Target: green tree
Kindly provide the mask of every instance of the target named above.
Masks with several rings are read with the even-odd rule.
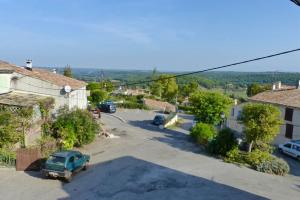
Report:
[[[220,123],[222,121],[221,114],[222,112],[226,114],[228,114],[230,106],[233,102],[232,99],[220,93],[215,92],[203,91],[202,90],[197,92],[193,93],[189,100],[190,100],[191,105],[192,109],[191,110],[194,115],[202,122],[204,123],[216,125]]]
[[[274,106],[266,104],[248,104],[243,107],[242,113],[241,120],[245,127],[244,131],[246,136],[246,139],[249,145],[249,152],[251,152],[253,144],[257,144],[257,143],[261,142],[269,144],[275,137],[279,132],[281,123],[280,116],[280,112],[278,108]]]
[[[71,66],[69,65],[67,65],[64,69],[63,75],[67,77],[73,78],[71,77],[73,77],[72,72]]]
[[[114,90],[114,86],[112,82],[108,80],[104,80],[104,81],[99,82],[100,88],[101,89],[106,91],[110,93]]]
[[[198,87],[198,83],[195,81],[193,81],[189,83],[184,85],[182,88],[181,93],[184,97],[186,97],[191,96],[189,95],[197,91]]]
[[[176,82],[176,78],[171,78],[174,76],[166,74],[163,74],[159,76],[159,80],[158,80],[162,87],[162,98],[168,101],[173,101],[177,95],[178,91],[178,86]]]
[[[161,97],[162,91],[162,86],[160,82],[153,82],[150,86],[150,91],[152,95],[156,96]]]
[[[89,84],[88,82],[87,88],[86,86],[87,90],[94,91],[92,90],[97,90],[98,89],[99,91],[100,87],[100,86],[99,82],[90,82]]]
[[[106,91],[97,89],[96,90],[92,90],[91,93],[91,99],[93,103],[98,103],[103,101],[107,99],[108,95]]]
[[[250,97],[262,92],[267,91],[265,90],[269,90],[271,89],[271,85],[267,84],[269,85],[262,85],[255,83],[251,84],[247,87],[247,96]]]

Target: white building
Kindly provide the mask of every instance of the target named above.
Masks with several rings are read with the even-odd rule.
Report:
[[[269,91],[262,92],[250,98],[249,97],[249,102],[256,103],[254,102],[260,103],[264,103],[271,104],[278,107],[281,112],[281,116],[283,123],[281,127],[280,132],[274,142],[276,144],[280,144],[292,139],[295,140],[299,140],[300,138],[300,84],[296,87],[287,86],[283,86],[279,81],[278,83],[273,85],[273,89]],[[243,125],[238,122],[238,119],[242,111],[243,106],[247,103],[236,105],[232,108],[230,116],[227,121],[227,126],[232,129],[238,132],[243,133]]]
[[[15,94],[19,95],[26,94],[31,94],[39,96],[52,97],[55,99],[55,109],[59,108],[66,105],[69,109],[78,108],[83,109],[87,108],[87,99],[86,82],[81,81],[58,74],[54,71],[52,72],[44,69],[40,69],[32,68],[32,63],[29,59],[26,63],[26,67],[20,67],[6,62],[0,61],[0,100],[1,98],[1,94],[6,94],[5,97],[8,98],[9,94]]]

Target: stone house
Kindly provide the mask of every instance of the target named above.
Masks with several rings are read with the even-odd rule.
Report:
[[[76,108],[83,109],[87,109],[87,98],[86,83],[75,79],[66,77],[62,75],[43,69],[33,69],[31,61],[27,61],[26,67],[20,67],[6,62],[0,61],[0,110],[8,110],[15,113],[17,110],[25,107],[28,108],[33,109],[33,114],[31,122],[31,126],[25,137],[26,145],[34,144],[37,138],[41,137],[41,125],[42,123],[39,105],[40,100],[54,99],[54,108],[51,114],[55,114],[60,107],[67,106],[70,110]]]
[[[58,74],[54,71],[52,72],[48,70],[42,69],[38,69],[32,68],[32,64],[30,60],[25,67],[20,67],[6,62],[0,61],[0,95],[3,94],[12,92],[20,94],[35,94],[35,95],[51,97],[55,99],[55,110],[63,106],[66,106],[70,109],[76,108],[85,109],[87,108],[87,99],[86,82],[81,81]]]
[[[281,125],[280,132],[274,141],[274,144],[280,144],[290,140],[300,140],[300,81],[297,87],[289,86],[284,86],[279,82],[273,85],[273,90],[263,92],[249,98],[249,102],[254,103],[264,103],[271,104],[279,108],[281,112],[281,117],[283,124]],[[232,108],[231,113],[227,120],[227,126],[232,129],[238,132],[243,133],[243,125],[238,122],[238,120],[241,114],[243,106],[248,103],[243,103],[241,104],[237,104]]]

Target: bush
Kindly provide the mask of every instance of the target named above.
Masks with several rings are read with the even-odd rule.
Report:
[[[237,147],[237,143],[233,133],[231,129],[225,128],[227,129],[222,129],[214,139],[209,143],[208,150],[210,153],[218,155],[226,156],[227,152],[228,152],[236,147]]]
[[[258,149],[255,149],[255,150],[247,154],[246,161],[247,163],[255,169],[257,168],[257,166],[264,162],[269,161],[273,160],[272,159],[272,157],[269,152],[264,152]]]
[[[191,135],[198,144],[207,145],[209,141],[211,141],[214,137],[216,135],[216,131],[214,127],[212,125],[204,123],[199,122],[199,123],[195,124],[197,125],[191,129]]]
[[[7,149],[1,148],[0,149],[0,165],[11,166],[15,166],[16,162],[16,153]]]
[[[133,109],[147,109],[147,107],[143,104],[135,102],[127,101],[121,104],[118,104],[117,106],[122,108]]]
[[[235,146],[235,147],[226,153],[226,157],[224,159],[225,162],[234,163],[244,164],[245,162],[245,155],[239,150],[237,146]]]
[[[70,112],[65,112],[61,113],[53,125],[53,135],[56,139],[60,139],[63,146],[63,148],[70,149],[74,146],[78,147],[90,143],[95,139],[95,135],[99,132],[100,127],[98,123],[94,120],[91,114],[87,111],[79,110],[80,109]]]
[[[50,156],[48,155],[50,155],[57,150],[57,146],[56,143],[57,143],[56,139],[48,135],[44,135],[36,142],[39,144],[41,152],[43,158],[46,158]]]
[[[262,172],[266,173],[279,175],[283,176],[287,174],[288,173],[290,169],[288,164],[283,160],[276,157],[274,157],[270,160],[266,160],[262,162],[258,165],[256,166],[256,170]]]

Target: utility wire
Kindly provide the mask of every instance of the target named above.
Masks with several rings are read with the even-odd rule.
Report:
[[[142,81],[131,83],[120,85],[118,86],[120,87],[124,87],[128,86],[141,84],[146,83],[154,82],[156,81],[170,79],[195,74],[211,71],[219,69],[227,68],[229,67],[243,64],[266,59],[279,56],[282,55],[289,54],[295,52],[300,51],[300,48],[296,49],[295,49],[282,52],[269,55],[261,57],[259,57],[242,61],[217,67],[209,68],[202,70],[186,73],[176,75],[168,77],[155,79],[151,80]]]
[[[170,79],[195,74],[211,71],[230,67],[243,64],[252,62],[266,59],[283,55],[288,54],[295,52],[300,51],[300,48],[296,49],[295,49],[282,52],[269,55],[261,57],[259,57],[247,60],[237,62],[230,64],[225,65],[217,67],[209,68],[202,70],[186,73],[176,75],[168,77],[155,79],[150,80],[140,81],[132,83],[128,83],[122,84],[115,86],[116,88],[142,84],[147,83],[155,82],[157,81]],[[43,89],[54,90],[60,91],[62,89],[48,88],[40,86],[33,85],[29,83],[23,82],[25,84],[34,87]],[[81,89],[79,88],[75,90],[84,90],[86,89]]]

